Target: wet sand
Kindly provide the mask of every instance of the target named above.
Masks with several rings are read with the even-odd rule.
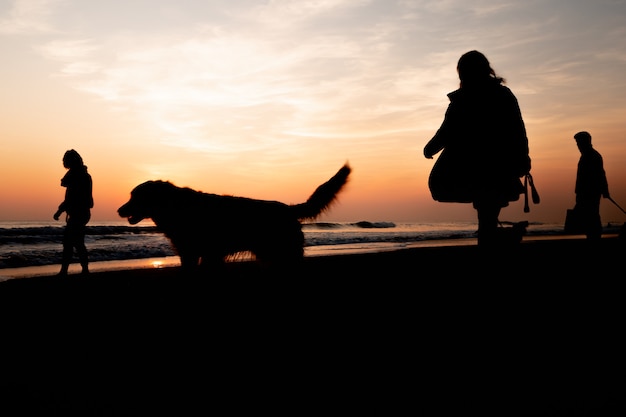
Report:
[[[305,257],[309,258],[342,255],[348,255],[395,251],[403,249],[410,249],[445,246],[475,246],[477,242],[476,238],[459,238],[455,239],[427,240],[400,244],[388,242],[380,242],[368,244],[349,244],[325,246],[311,246],[305,248]],[[90,268],[92,272],[107,272],[124,270],[153,269],[164,268],[181,265],[178,256],[168,256],[166,257],[117,260],[90,262]],[[60,269],[59,263],[49,265],[9,268],[0,269],[0,283],[7,280],[55,275]],[[584,239],[583,235],[530,235],[523,238],[525,242],[540,240]],[[76,261],[70,265],[69,270],[70,275],[80,273],[81,267]],[[237,260],[250,260],[250,255],[238,255]],[[616,237],[616,234],[606,234],[605,237],[610,238]]]
[[[620,267],[626,248],[618,238],[606,238],[594,249],[581,239],[527,241],[515,249],[485,253],[474,246],[441,246],[376,253],[310,257],[300,269],[280,272],[253,262],[231,263],[221,272],[198,280],[182,276],[178,268],[122,270],[93,273],[86,279],[75,274],[63,279],[52,276],[11,280],[0,283],[0,303],[3,331],[0,407],[8,413],[19,411],[21,415],[110,416],[224,414],[318,415],[523,416],[603,415],[617,411],[624,416],[625,362],[623,335],[626,313],[624,274]]]

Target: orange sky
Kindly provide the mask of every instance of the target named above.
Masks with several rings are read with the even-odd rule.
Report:
[[[334,0],[308,2],[290,1],[134,1],[82,2],[75,0],[0,1],[0,44],[3,52],[0,138],[0,220],[49,220],[64,196],[59,180],[65,173],[61,160],[66,149],[75,148],[82,156],[94,180],[94,221],[118,220],[116,209],[127,200],[131,188],[148,179],[162,179],[208,192],[300,203],[348,161],[354,169],[350,183],[324,221],[475,221],[472,205],[433,202],[427,188],[427,178],[434,161],[423,158],[422,149],[441,123],[448,102],[445,94],[457,88],[456,62],[461,54],[473,48],[484,52],[518,98],[527,127],[535,182],[543,201],[524,214],[522,199],[502,211],[501,220],[563,222],[566,209],[574,206],[574,180],[579,154],[572,137],[580,129],[591,132],[595,148],[603,154],[611,195],[626,208],[626,79],[626,3],[605,0],[594,2],[549,1],[507,2],[422,1],[406,2]],[[626,216],[606,199],[601,206],[603,221],[624,222]]]

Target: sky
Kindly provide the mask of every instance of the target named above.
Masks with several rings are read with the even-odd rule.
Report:
[[[470,204],[434,202],[427,187],[428,175],[436,159],[425,159],[422,149],[441,124],[449,101],[446,94],[458,88],[457,59],[470,49],[483,52],[517,97],[527,129],[533,177],[542,201],[523,213],[523,197],[502,210],[500,221],[564,222],[566,210],[575,204],[574,184],[579,153],[572,135],[584,129],[592,134],[594,147],[602,154],[612,198],[625,209],[626,201],[626,0],[536,0],[516,1],[416,0],[107,0],[0,0],[0,47],[3,54],[0,70],[0,221],[50,221],[64,194],[62,156],[70,148],[80,152],[95,184],[92,222],[121,220],[115,210],[128,200],[131,189],[144,181],[160,179],[205,192],[295,203],[302,202],[346,162],[354,169],[336,204],[317,221],[362,221],[423,222],[475,221],[476,213]],[[626,215],[608,200],[601,201],[602,222],[624,222]]]

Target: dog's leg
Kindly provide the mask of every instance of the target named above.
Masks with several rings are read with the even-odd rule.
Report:
[[[221,275],[225,272],[226,268],[225,261],[225,257],[220,255],[210,254],[210,255],[204,253],[201,257],[198,270],[201,274],[205,276],[210,275],[212,276]]]
[[[181,268],[182,272],[186,275],[193,275],[198,268],[199,262],[199,256],[185,253],[186,254],[179,254],[181,264]]]

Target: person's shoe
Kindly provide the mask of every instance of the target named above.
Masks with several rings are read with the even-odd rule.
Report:
[[[80,264],[82,269],[81,274],[83,276],[88,275],[89,273],[89,264],[87,259],[85,258],[86,259],[81,259],[81,260]]]
[[[62,262],[61,264],[61,268],[58,274],[56,275],[59,277],[64,277],[68,275],[69,266],[69,262]]]

